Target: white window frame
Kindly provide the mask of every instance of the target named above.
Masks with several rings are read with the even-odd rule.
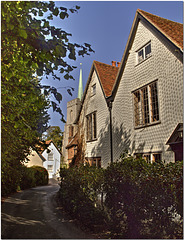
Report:
[[[53,171],[53,165],[48,165],[47,168],[48,171],[51,172]]]
[[[48,152],[48,161],[54,161],[54,155],[51,151],[49,154]],[[51,157],[52,155],[52,159]],[[50,160],[50,158],[51,158],[51,159]]]
[[[137,61],[137,64],[139,64],[150,57],[152,54],[152,52],[151,41],[148,43],[143,47],[136,52],[137,59],[136,63]],[[151,49],[150,53],[146,55],[146,49],[149,45],[151,48]],[[139,53],[142,52],[143,52],[143,54],[142,58],[139,57]]]
[[[143,159],[145,159],[147,163],[151,163],[151,164],[158,161],[155,159],[156,155],[160,155],[160,161],[162,161],[162,152],[150,152],[152,153],[148,152],[150,153],[136,153],[135,156],[137,155],[141,155]]]

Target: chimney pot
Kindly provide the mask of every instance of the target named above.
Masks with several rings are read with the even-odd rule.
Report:
[[[119,69],[121,63],[119,62],[117,62],[117,65]]]
[[[116,68],[116,61],[112,61],[112,66],[115,66]]]

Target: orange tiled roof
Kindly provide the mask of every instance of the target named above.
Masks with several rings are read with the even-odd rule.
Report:
[[[107,97],[111,95],[111,93],[116,77],[117,73],[119,68],[117,67],[106,64],[96,61],[94,61],[94,64],[96,68],[98,76],[99,76],[104,92],[106,96]]]
[[[49,140],[44,143],[49,144],[52,142],[52,141],[53,140]]]
[[[151,23],[161,32],[178,47],[182,49],[183,49],[183,24],[166,19],[149,13],[139,9],[137,11]]]
[[[76,132],[76,134],[69,143],[66,147],[66,148],[70,148],[70,147],[78,145],[78,135]]]

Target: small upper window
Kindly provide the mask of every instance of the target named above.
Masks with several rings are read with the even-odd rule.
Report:
[[[48,161],[53,161],[54,159],[53,153],[49,153],[48,156]]]
[[[96,85],[95,83],[92,87],[92,91],[91,94],[92,96],[96,94]]]
[[[137,62],[139,63],[143,61],[149,57],[151,56],[151,42],[149,43],[138,51],[137,54]]]

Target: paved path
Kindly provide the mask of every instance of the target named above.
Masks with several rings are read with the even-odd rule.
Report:
[[[1,207],[2,218],[1,219],[1,229],[2,239],[91,239],[92,237],[85,233],[78,227],[74,223],[69,217],[65,215],[57,205],[54,196],[59,189],[59,185],[56,181],[52,180],[49,185],[45,186],[37,187],[17,193],[7,198]]]

